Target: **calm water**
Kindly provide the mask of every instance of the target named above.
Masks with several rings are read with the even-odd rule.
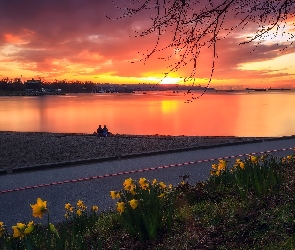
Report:
[[[207,93],[201,98],[191,103],[185,103],[186,99],[191,99],[191,95],[169,93],[153,92],[145,94],[70,94],[63,96],[17,97],[0,97],[0,131],[27,131],[85,133],[91,133],[95,131],[99,124],[106,124],[110,132],[122,134],[134,134],[187,135],[211,135],[223,136],[227,135],[242,136],[272,136],[295,135],[295,92],[234,93]]]

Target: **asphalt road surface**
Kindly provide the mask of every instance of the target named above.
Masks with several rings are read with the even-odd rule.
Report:
[[[122,189],[122,184],[125,179],[130,177],[137,180],[141,177],[145,177],[149,180],[153,180],[154,178],[167,184],[177,185],[181,180],[179,176],[184,175],[190,175],[189,182],[192,184],[196,182],[208,179],[211,165],[219,160],[190,164],[182,164],[183,163],[235,155],[272,150],[295,147],[295,138],[270,141],[266,141],[237,145],[225,146],[174,153],[117,160],[106,162],[75,166],[67,167],[63,168],[4,175],[0,176],[0,221],[3,221],[9,229],[18,222],[27,221],[32,220],[37,223],[46,223],[46,218],[34,218],[29,204],[35,204],[38,197],[46,201],[50,212],[50,221],[54,223],[64,220],[64,204],[69,202],[74,205],[80,199],[84,201],[88,207],[95,205],[99,206],[101,211],[115,208],[115,201],[110,198],[109,193],[112,190],[118,190]],[[172,164],[180,164],[179,166],[174,166],[167,168],[126,174],[108,177],[86,180],[84,178],[122,172],[169,165]],[[6,190],[43,184],[49,184],[56,182],[62,182],[62,184],[53,185],[17,191],[5,192]],[[273,152],[272,155],[280,157],[293,154],[293,150]],[[66,183],[63,181],[81,179],[80,181]]]

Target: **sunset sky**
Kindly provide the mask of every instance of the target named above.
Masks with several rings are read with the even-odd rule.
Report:
[[[156,36],[142,37],[135,37],[136,33],[149,26],[150,20],[148,16],[143,13],[130,18],[114,19],[121,16],[123,11],[115,8],[111,0],[9,0],[0,2],[0,78],[22,78],[23,80],[40,77],[47,81],[63,80],[72,81],[90,81],[98,83],[156,83],[162,78],[170,62],[159,60],[157,54],[145,62],[139,60],[155,46]],[[255,49],[256,43],[242,45],[238,44],[246,39],[255,28],[250,25],[244,30],[237,30],[225,39],[217,42],[218,58],[215,63],[215,70],[211,86],[215,87],[219,85],[227,86],[274,87],[295,87],[295,63],[295,49],[294,45],[282,50],[286,45],[285,41],[290,38],[290,34],[295,34],[295,27],[290,24],[285,27],[286,34],[271,40],[267,38]],[[212,52],[204,51],[197,65],[196,83],[206,86],[210,74],[212,59]],[[190,74],[192,67],[187,67],[168,76],[163,83],[176,83]],[[177,60],[177,54],[170,60]],[[106,18],[106,15],[110,16],[113,20]],[[122,0],[117,2],[131,2]],[[161,41],[165,42],[164,36]]]

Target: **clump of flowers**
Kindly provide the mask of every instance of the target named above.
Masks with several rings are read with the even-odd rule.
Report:
[[[119,191],[110,191],[110,195],[112,199],[118,199],[115,207],[124,220],[124,224],[131,235],[135,236],[141,240],[148,239],[155,239],[156,236],[159,229],[165,225],[170,226],[172,217],[174,210],[174,205],[176,197],[176,193],[171,184],[168,186],[162,182],[159,182],[155,179],[151,182],[145,178],[141,178],[137,181],[129,178],[123,182],[123,190]]]
[[[74,231],[77,232],[81,233],[85,232],[88,228],[94,226],[98,218],[98,214],[99,207],[95,205],[94,205],[90,208],[90,212],[83,200],[78,200],[75,207],[69,203],[66,203],[64,207],[66,211],[65,210],[65,215],[64,215],[67,221],[71,222]]]
[[[295,163],[295,155],[289,155],[287,156],[282,158],[282,163],[284,164],[288,164]]]
[[[214,176],[219,176],[227,170],[227,162],[224,160],[219,160],[219,163],[217,164],[212,164],[212,170],[210,172],[211,175]]]
[[[245,164],[241,159],[237,158],[235,164],[234,163],[233,168],[229,171],[233,172],[237,169],[244,169],[245,168]]]
[[[212,164],[211,177],[208,179],[219,185],[223,185],[236,188],[239,192],[242,198],[246,198],[249,193],[254,194],[261,198],[267,194],[271,193],[276,191],[280,185],[281,181],[281,164],[277,161],[275,157],[269,155],[265,155],[259,156],[249,155],[249,157],[243,160],[237,159],[231,168],[228,167],[225,161],[220,160],[218,164]],[[293,160],[293,156],[288,156],[283,160],[286,162]]]
[[[90,210],[90,215],[88,211],[87,212],[87,207],[85,204],[82,200],[78,200],[76,204],[76,207],[71,205],[70,203],[66,203],[64,207],[66,211],[64,216],[65,216],[66,219],[82,217],[87,217],[91,215],[93,215],[97,213],[99,209],[98,206],[94,205],[92,206]]]
[[[17,238],[21,238],[22,239],[25,235],[29,234],[33,231],[35,226],[34,227],[34,222],[32,221],[27,224],[27,225],[23,223],[17,223],[16,226],[12,226],[13,232],[13,237]]]

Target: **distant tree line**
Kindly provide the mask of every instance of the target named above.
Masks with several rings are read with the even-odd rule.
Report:
[[[50,82],[38,80],[34,80],[34,79],[22,82],[20,78],[4,78],[0,80],[0,90],[3,91],[26,91],[27,89],[40,90],[43,88],[46,89],[62,89],[63,92],[91,92],[95,89],[97,88],[97,84],[90,81],[75,81],[57,80],[53,82]]]
[[[3,78],[0,82],[0,90],[1,94],[12,92],[17,92],[24,93],[29,91],[38,92],[46,91],[47,92],[53,92],[56,90],[60,90],[64,93],[89,93],[93,92],[96,93],[100,92],[115,93],[130,93],[138,91],[180,91],[201,90],[205,87],[197,86],[186,85],[176,84],[150,84],[146,83],[130,84],[124,84],[102,83],[94,83],[90,81],[78,81],[56,80],[52,82],[45,81],[40,79],[37,80],[33,79],[22,82],[20,78],[16,78],[12,79],[8,78]],[[214,90],[214,88],[208,88],[208,90]]]

